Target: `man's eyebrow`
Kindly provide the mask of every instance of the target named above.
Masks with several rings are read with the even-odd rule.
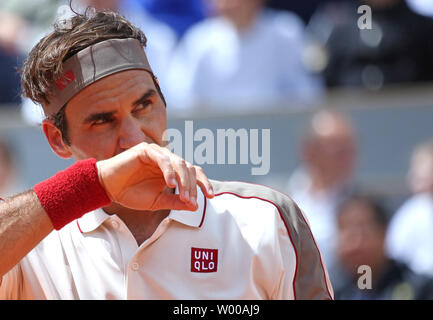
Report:
[[[104,112],[91,114],[85,118],[84,123],[85,124],[93,122],[99,120],[109,119],[113,117],[117,111],[107,111],[109,112]],[[139,105],[148,99],[152,97],[158,93],[153,89],[149,89],[151,90],[146,91],[140,98],[133,102],[133,106],[137,106]]]
[[[112,118],[117,111],[110,111],[106,112],[96,113],[91,114],[85,118],[84,123],[85,124],[93,122],[99,120],[103,119],[108,119]]]
[[[133,106],[137,106],[144,102],[146,100],[152,97],[158,93],[153,89],[151,89],[149,90],[143,94],[140,98],[133,102]]]

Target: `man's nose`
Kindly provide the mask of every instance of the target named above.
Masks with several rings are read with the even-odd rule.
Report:
[[[141,125],[139,122],[131,117],[129,117],[123,120],[119,130],[119,147],[123,150],[128,149],[142,142],[149,142],[149,137],[145,134]]]

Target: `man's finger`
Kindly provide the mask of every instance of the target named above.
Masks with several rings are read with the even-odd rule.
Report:
[[[187,162],[187,167],[189,172],[190,184],[190,202],[194,204],[196,203],[197,199],[197,187],[196,174],[195,167],[192,165],[188,163]]]
[[[178,183],[180,198],[185,202],[189,202],[190,200],[190,186],[189,171],[186,165],[185,160],[179,157],[178,157],[171,161],[176,174],[176,179]]]
[[[208,199],[209,198],[213,198],[214,196],[214,191],[212,185],[205,174],[202,168],[198,166],[195,166],[197,184],[199,185],[202,191]]]
[[[159,161],[158,160],[158,164],[163,174],[164,178],[165,181],[168,187],[172,188],[176,187],[176,174],[175,170],[172,165],[169,157],[163,155]]]
[[[154,206],[153,206],[152,210],[169,210],[167,209],[176,210],[182,210],[193,211],[197,210],[198,206],[197,204],[192,204],[188,202],[185,202],[181,199],[179,194],[173,194],[169,193],[171,194],[161,194],[155,202]]]
[[[145,143],[142,143],[139,152],[141,158],[145,163],[149,161],[151,162],[155,162],[161,171],[164,177],[167,186],[171,188],[175,188],[177,183],[176,180],[176,174],[175,170],[172,165],[171,160],[168,154],[164,153],[158,146],[154,145],[149,145],[150,147],[145,148]]]

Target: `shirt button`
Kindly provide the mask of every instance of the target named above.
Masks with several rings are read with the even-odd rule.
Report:
[[[133,271],[137,271],[139,268],[139,264],[136,262],[135,262],[131,264],[131,268]]]

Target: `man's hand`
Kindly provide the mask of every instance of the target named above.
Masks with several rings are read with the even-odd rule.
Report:
[[[205,196],[210,199],[214,196],[212,186],[201,168],[190,164],[164,147],[143,142],[131,148],[112,158],[97,162],[97,167],[100,181],[111,200],[131,209],[152,211],[168,209],[193,211],[197,209],[197,185],[199,185]],[[173,194],[172,189],[178,186],[179,194]]]

